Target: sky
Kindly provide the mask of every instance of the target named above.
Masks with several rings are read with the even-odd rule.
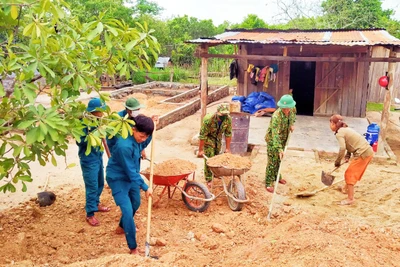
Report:
[[[285,1],[273,0],[151,0],[164,8],[161,17],[167,19],[176,16],[181,16],[186,15],[200,19],[213,19],[214,25],[218,25],[227,20],[232,23],[239,23],[249,14],[255,14],[257,15],[269,24],[273,24],[281,22],[283,17],[279,15],[281,13],[277,3],[281,5],[285,2],[289,4],[290,0]],[[396,11],[394,19],[400,20],[400,0],[383,0],[382,5],[383,9],[392,9]],[[318,8],[321,0],[297,0],[303,2],[303,6],[310,10]]]

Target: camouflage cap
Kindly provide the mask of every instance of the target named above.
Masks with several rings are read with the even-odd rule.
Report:
[[[217,112],[221,113],[222,114],[230,114],[230,112],[228,104],[220,104],[217,108]]]

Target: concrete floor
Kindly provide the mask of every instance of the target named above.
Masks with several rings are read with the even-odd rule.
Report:
[[[311,150],[315,149],[319,151],[334,152],[338,152],[339,148],[337,141],[329,126],[329,117],[302,116],[298,115],[296,118],[295,129],[290,138],[289,144],[288,148],[295,148],[307,150]],[[264,139],[271,117],[259,117],[251,116],[250,122],[249,139],[249,144],[266,146],[266,143]],[[349,127],[354,129],[361,134],[366,133],[369,124],[366,118],[361,118],[345,117],[345,121],[349,126]]]

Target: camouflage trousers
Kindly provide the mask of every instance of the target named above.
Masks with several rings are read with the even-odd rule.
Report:
[[[218,155],[220,150],[218,150],[215,148],[208,146],[204,146],[204,155],[208,157],[209,158],[214,157],[212,156]],[[204,176],[206,181],[208,182],[212,181],[213,176],[212,173],[208,167],[206,163],[206,160],[204,160]]]
[[[275,183],[278,172],[281,161],[279,157],[279,152],[267,143],[267,152],[268,160],[266,168],[265,183],[266,187],[272,186],[272,185],[274,181]],[[280,175],[279,180],[283,177]]]

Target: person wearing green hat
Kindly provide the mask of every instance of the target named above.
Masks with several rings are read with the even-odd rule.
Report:
[[[282,159],[284,155],[284,148],[288,139],[289,133],[294,131],[294,125],[296,118],[296,114],[293,108],[295,107],[296,103],[291,95],[287,94],[282,96],[277,105],[279,108],[273,113],[267,132],[265,136],[265,140],[267,143],[267,148],[268,162],[266,168],[266,173],[265,180],[266,190],[271,193],[275,192],[274,191],[274,187],[272,185],[275,180],[277,176],[279,167]],[[286,181],[279,176],[279,183],[286,184]]]
[[[221,104],[217,107],[217,111],[213,114],[207,114],[203,119],[202,125],[200,130],[199,139],[200,139],[199,146],[198,157],[202,157],[204,155],[208,157],[212,157],[219,154],[221,150],[222,140],[222,136],[225,135],[226,146],[225,153],[230,153],[230,148],[232,132],[232,119],[229,114],[230,114],[229,107],[227,104]],[[205,159],[204,170],[204,175],[207,182],[208,186],[211,186],[212,177],[212,173],[209,169],[207,165]]]
[[[134,118],[140,115],[140,109],[144,107],[136,98],[131,97],[126,100],[125,105],[125,109],[118,112],[118,116],[125,117],[128,113],[129,119],[134,120]],[[114,147],[117,141],[117,136],[114,137],[110,139],[107,139],[107,145],[111,153],[112,153]],[[144,147],[148,147],[146,146],[151,142],[152,138],[152,136],[151,136],[147,139],[149,140],[144,141]],[[141,153],[142,153],[142,158],[146,158],[146,154],[144,149]],[[152,116],[154,122],[156,120]]]
[[[125,110],[123,110],[117,113],[122,117],[123,117],[127,114],[129,114],[129,118],[133,118],[140,114],[140,109],[144,107],[145,106],[141,105],[139,101],[135,98],[131,97],[132,98],[128,98],[125,103]]]
[[[78,150],[85,188],[85,192],[86,202],[85,206],[86,214],[86,221],[92,226],[97,226],[101,223],[94,216],[94,212],[106,212],[110,211],[110,208],[100,204],[100,196],[103,190],[104,186],[103,152],[101,151],[99,147],[92,147],[91,152],[87,155],[85,154],[87,146],[86,138],[90,132],[97,128],[86,126],[83,130],[84,134],[77,144],[79,149]],[[106,107],[105,103],[98,98],[94,98],[89,101],[86,111],[92,116],[99,118],[103,116],[103,112]]]

